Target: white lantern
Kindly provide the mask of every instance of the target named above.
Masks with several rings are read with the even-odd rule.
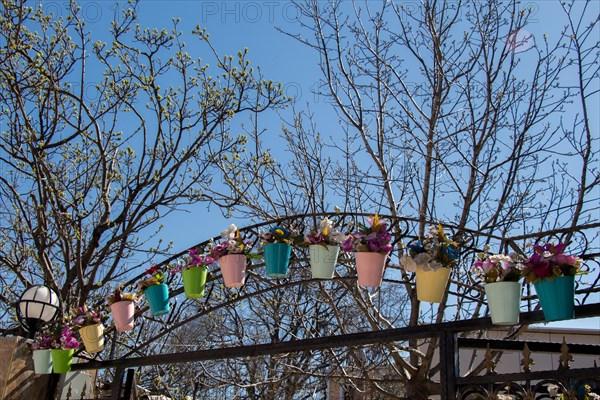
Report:
[[[58,296],[52,289],[42,285],[37,285],[31,287],[24,292],[18,303],[18,315],[21,322],[29,331],[33,333],[47,323],[53,320],[57,315],[60,308],[60,304]]]

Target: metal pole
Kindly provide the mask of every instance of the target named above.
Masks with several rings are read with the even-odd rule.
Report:
[[[122,367],[117,367],[115,371],[115,374],[111,390],[111,400],[119,400],[121,399],[120,395],[122,383],[124,372],[124,368]]]
[[[446,330],[441,332],[440,337],[439,353],[440,355],[440,366],[441,400],[454,400],[456,397],[456,381],[459,369],[458,363],[459,363],[458,357],[456,333]]]
[[[46,393],[46,400],[53,400],[57,397],[57,393],[56,393],[59,386],[59,382],[61,377],[61,374],[55,373],[51,373],[49,377],[48,384],[48,389]]]
[[[126,382],[125,387],[123,399],[128,400],[132,399],[132,393],[133,387],[135,383],[134,375],[135,371],[134,369],[128,369],[127,372]]]

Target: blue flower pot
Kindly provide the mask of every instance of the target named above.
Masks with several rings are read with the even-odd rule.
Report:
[[[562,276],[551,279],[544,279],[534,284],[546,321],[553,321],[571,319],[574,317],[574,276]]]
[[[289,262],[291,254],[291,246],[285,243],[270,243],[263,246],[266,269],[266,273],[268,277],[283,277],[287,275],[288,271]]]
[[[169,298],[168,285],[164,284],[154,285],[149,287],[144,291],[147,301],[149,304],[153,316],[160,316],[168,313],[170,309],[169,302]]]

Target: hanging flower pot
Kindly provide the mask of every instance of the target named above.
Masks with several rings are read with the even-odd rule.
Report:
[[[356,226],[357,230],[346,237],[342,244],[342,249],[347,252],[354,252],[355,254],[358,281],[358,285],[364,287],[380,287],[382,280],[387,256],[392,249],[391,242],[391,235],[388,229],[388,222],[379,218],[378,213],[372,217],[367,219],[368,225],[359,224]]]
[[[268,243],[263,246],[267,276],[272,277],[282,277],[287,276],[292,247],[286,243],[275,242],[277,243]]]
[[[117,332],[124,332],[132,330],[134,327],[134,323],[135,305],[133,301],[125,300],[114,303],[110,306],[115,326]]]
[[[526,278],[526,283],[534,283],[546,321],[572,319],[574,315],[575,287],[574,276],[581,273],[582,259],[573,255],[564,254],[566,244],[562,243],[547,243],[543,245],[533,245],[534,254],[530,256],[525,265],[523,274]]]
[[[95,353],[103,350],[104,346],[104,325],[100,323],[97,324],[85,326],[79,329],[79,333],[81,337],[84,344],[85,348],[88,353]]]
[[[574,318],[574,280],[575,276],[560,276],[549,279],[545,278],[534,284],[546,321],[553,321],[570,319]]]
[[[169,300],[169,295],[168,286],[163,283],[154,285],[147,287],[144,291],[146,298],[153,316],[161,316],[166,314],[170,311]]]
[[[246,256],[242,254],[227,254],[222,256],[219,260],[221,270],[225,285],[227,288],[235,287],[239,287],[244,285],[246,277]]]
[[[329,279],[333,278],[334,273],[337,262],[339,251],[339,245],[324,245],[314,244],[309,246],[310,261],[312,277],[318,279]]]
[[[451,268],[442,267],[435,270],[431,269],[425,270],[422,264],[418,264],[416,271],[416,279],[417,299],[420,301],[424,301],[434,303],[440,303],[444,295],[449,279]]]
[[[72,360],[74,352],[74,349],[67,350],[61,349],[52,349],[51,352],[52,361],[53,369],[54,373],[68,373],[71,369]]]
[[[386,262],[387,254],[385,254],[374,252],[356,252],[355,254],[358,279],[358,285],[364,287],[377,287],[381,286],[384,271]]]
[[[184,290],[186,298],[191,299],[196,299],[204,297],[207,276],[208,270],[206,267],[196,267],[188,267],[182,271]],[[168,302],[168,294],[167,296],[167,304]]]
[[[485,284],[484,288],[488,302],[492,323],[496,325],[514,325],[519,323],[521,290],[521,282],[499,281]]]
[[[43,349],[41,350],[34,350],[33,353],[34,372],[37,374],[48,374],[52,373],[52,362],[51,349]]]

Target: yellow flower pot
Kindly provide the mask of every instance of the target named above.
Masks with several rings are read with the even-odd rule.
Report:
[[[84,344],[85,348],[88,353],[95,353],[103,350],[104,346],[104,325],[99,322],[98,324],[90,325],[83,327],[79,330],[80,335]]]
[[[436,271],[430,270],[425,271],[422,265],[417,265],[416,277],[417,299],[420,301],[424,301],[434,303],[440,303],[444,295],[449,279],[451,268],[440,268]]]

